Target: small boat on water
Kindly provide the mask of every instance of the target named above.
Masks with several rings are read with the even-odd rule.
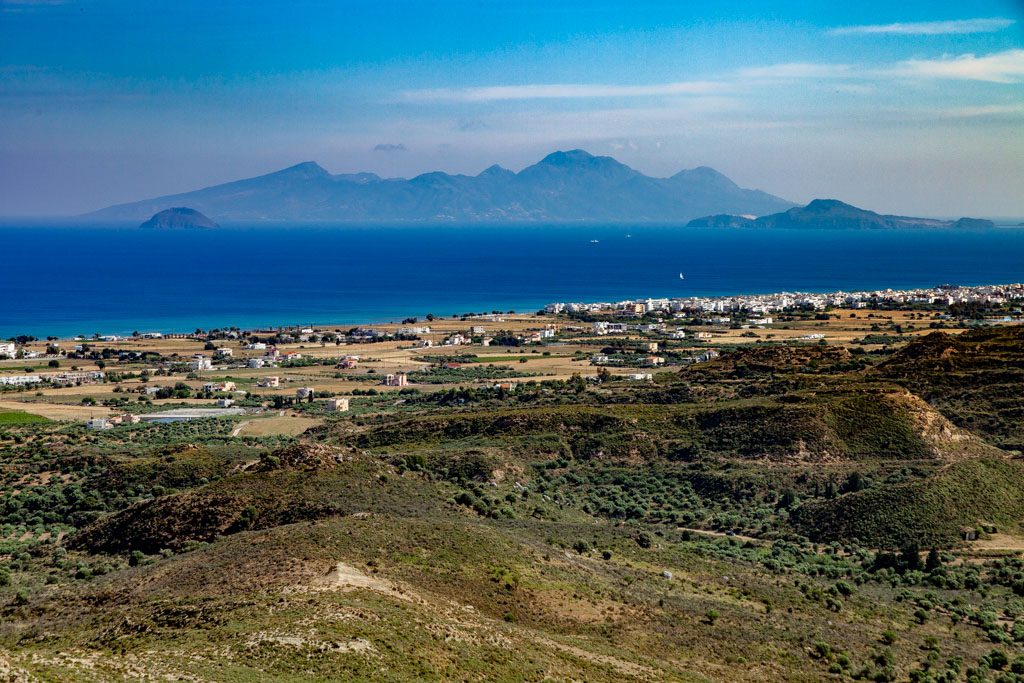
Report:
[[[680,280],[685,279],[682,273],[679,273],[679,278],[682,279]]]
[[[590,241],[592,242],[590,243],[597,243],[600,241],[596,239],[594,239]]]

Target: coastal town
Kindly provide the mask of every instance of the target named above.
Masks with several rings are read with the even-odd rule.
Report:
[[[938,329],[956,331],[979,325],[1020,323],[1024,283],[967,287],[942,286],[924,289],[679,298],[649,298],[603,303],[553,303],[534,313],[497,312],[407,319],[400,323],[345,328],[310,324],[243,330],[231,327],[182,333],[138,332],[130,335],[98,334],[71,339],[19,337],[0,343],[0,410],[24,411],[53,419],[72,419],[91,430],[214,418],[236,420],[238,435],[279,432],[295,434],[339,414],[363,415],[393,409],[381,400],[393,392],[405,397],[471,390],[488,395],[542,390],[576,380],[596,386],[609,382],[655,382],[658,375],[715,359],[724,351],[746,344],[823,344],[847,347],[854,354],[885,354],[892,345]]]
[[[891,289],[868,291],[815,293],[785,292],[763,295],[667,298],[628,300],[611,303],[553,303],[546,305],[544,310],[549,313],[610,312],[628,315],[641,315],[655,311],[687,314],[694,312],[743,312],[751,314],[760,314],[797,309],[822,310],[829,307],[863,309],[873,306],[888,306],[913,304],[949,306],[970,303],[997,304],[1024,299],[1024,283],[1014,283],[1001,285],[963,286],[944,285],[928,288],[897,290]]]

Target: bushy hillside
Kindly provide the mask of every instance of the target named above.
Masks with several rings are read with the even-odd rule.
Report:
[[[1012,681],[1024,667],[1024,563],[1019,557],[1024,509],[1024,463],[1007,450],[1016,434],[1014,380],[1024,355],[1018,331],[978,331],[956,338],[936,334],[911,343],[879,364],[821,345],[751,347],[649,382],[523,382],[518,392],[409,393],[403,402],[378,401],[356,414],[333,414],[301,436],[233,437],[231,421],[149,426],[121,437],[60,422],[14,423],[1,430],[0,673],[15,680],[726,680]],[[984,541],[961,541],[967,529],[982,532]],[[1001,420],[976,429],[986,413]]]
[[[964,537],[964,531],[994,524],[1001,528],[1019,528],[1024,512],[1024,461],[984,458],[955,462],[925,480],[848,494],[833,500],[809,503],[797,510],[793,516],[794,527],[815,541],[864,541],[876,547],[897,548],[909,542],[916,542],[924,546],[951,547]]]

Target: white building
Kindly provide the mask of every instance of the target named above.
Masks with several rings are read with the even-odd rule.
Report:
[[[101,381],[105,378],[105,374],[100,371],[71,371],[49,376],[48,378],[52,384],[60,386],[70,386],[78,384],[89,384],[95,381]]]
[[[396,335],[412,336],[424,334],[430,334],[431,327],[427,326],[404,326],[396,329]]]
[[[197,354],[193,358],[193,360],[189,362],[189,368],[194,371],[212,370],[212,363],[210,358]]]
[[[0,356],[6,356],[10,358],[15,358],[16,354],[16,346],[14,343],[4,342],[0,342]]]
[[[632,373],[628,375],[628,379],[632,381],[639,381],[652,380],[654,376],[650,373]]]
[[[12,376],[0,377],[0,385],[15,386],[20,386],[42,382],[42,377],[37,375],[26,375],[24,376]]]
[[[279,377],[275,376],[272,376],[261,379],[258,383],[258,387],[275,388],[280,387],[280,382]]]
[[[215,355],[225,357],[233,357],[233,349],[226,347],[220,347],[215,350]]]
[[[328,400],[327,406],[327,410],[331,412],[344,412],[349,410],[349,398],[333,398]]]
[[[388,374],[383,383],[388,386],[403,387],[407,385],[407,376],[403,373],[396,374]]]
[[[296,390],[296,398],[300,400],[310,399],[314,396],[315,392],[313,388],[309,387],[301,387]]]
[[[113,426],[107,418],[91,418],[86,423],[86,427],[89,429],[100,430],[111,429]]]
[[[246,365],[250,368],[259,368],[263,367],[265,363],[263,358],[249,358]]]

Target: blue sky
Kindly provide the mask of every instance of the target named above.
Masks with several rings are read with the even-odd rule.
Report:
[[[712,165],[745,187],[755,187],[797,201],[830,196],[880,211],[924,215],[1024,216],[1024,4],[1017,2],[790,3],[546,2],[193,2],[0,0],[0,215],[58,215],[242,178],[313,159],[333,173],[363,171],[406,177],[432,170],[475,174],[495,162],[517,171],[556,149],[581,148],[610,155],[650,175],[667,175],[699,165]]]

